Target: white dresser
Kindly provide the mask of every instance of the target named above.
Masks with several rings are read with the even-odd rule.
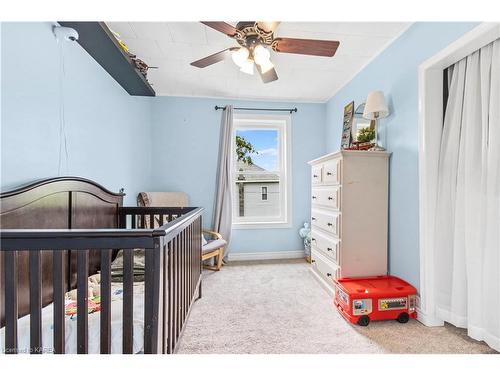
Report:
[[[311,215],[312,238],[311,245],[311,261],[313,274],[327,290],[333,293],[333,278],[387,275],[388,190],[388,166],[390,153],[382,151],[339,151],[319,158],[309,162],[312,168]]]

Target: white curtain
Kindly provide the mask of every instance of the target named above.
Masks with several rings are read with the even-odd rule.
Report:
[[[440,151],[435,233],[436,304],[438,317],[458,327],[467,328],[469,337],[479,340],[483,340],[496,350],[500,351],[500,65],[500,38],[463,59],[449,68],[449,95],[446,108]]]
[[[213,224],[214,230],[222,235],[225,240],[229,243],[231,235],[232,225],[232,197],[231,164],[232,166],[231,154],[233,138],[233,106],[227,105],[222,114],[219,148],[218,165],[215,196],[215,202],[213,216]],[[225,248],[224,258],[227,259],[228,251],[228,247]]]

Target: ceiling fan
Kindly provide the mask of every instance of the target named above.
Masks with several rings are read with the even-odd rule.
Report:
[[[249,74],[253,74],[255,66],[265,84],[279,79],[273,64],[270,59],[269,47],[276,52],[332,57],[335,53],[340,43],[337,41],[275,37],[274,33],[280,22],[258,22],[250,21],[238,22],[236,27],[224,22],[214,21],[200,22],[238,41],[239,47],[231,47],[191,63],[191,65],[199,68],[203,68],[224,60],[230,55],[235,64],[240,67],[240,71]]]

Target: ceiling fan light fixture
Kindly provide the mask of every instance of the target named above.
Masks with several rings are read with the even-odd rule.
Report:
[[[270,61],[270,52],[263,46],[259,44],[254,48],[253,53],[254,60],[257,64],[261,65],[265,64]]]
[[[241,68],[245,65],[249,57],[249,51],[246,47],[242,47],[232,53],[232,59],[235,64]]]
[[[261,45],[258,45],[254,48],[253,55],[255,63],[259,65],[262,73],[265,73],[274,68],[274,64],[271,62],[270,57],[270,53],[268,49]]]
[[[247,59],[242,65],[240,68],[240,71],[247,74],[252,75],[254,74],[254,63],[251,59]]]
[[[276,53],[294,54],[314,56],[333,57],[340,45],[340,41],[281,37],[275,37],[276,29],[281,22],[275,21],[240,21],[235,26],[221,21],[203,21],[202,24],[231,38],[238,44],[206,57],[192,62],[191,65],[201,69],[225,60],[231,53],[232,60],[244,74],[253,75],[256,68],[264,84],[275,81],[279,78],[271,58],[271,49]]]
[[[265,73],[269,71],[274,68],[274,64],[269,60],[268,61],[262,64],[259,64],[260,68],[262,73]]]

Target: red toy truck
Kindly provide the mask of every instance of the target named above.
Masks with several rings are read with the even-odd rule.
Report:
[[[342,278],[335,281],[336,285],[334,302],[337,308],[344,318],[352,323],[362,326],[367,326],[371,320],[388,320],[395,319],[401,323],[407,323],[410,318],[416,318],[416,312],[415,308],[417,292],[415,288],[406,282],[394,276],[377,276],[379,277],[357,278]]]

